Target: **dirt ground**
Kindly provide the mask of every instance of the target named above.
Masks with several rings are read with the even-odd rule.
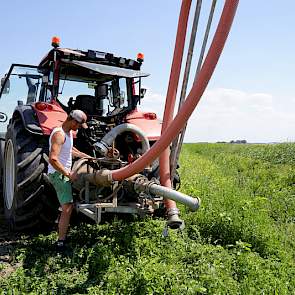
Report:
[[[7,276],[15,270],[19,265],[14,263],[12,254],[14,249],[18,245],[20,237],[14,234],[9,233],[7,225],[5,221],[4,215],[2,211],[0,214],[0,277],[5,277]]]

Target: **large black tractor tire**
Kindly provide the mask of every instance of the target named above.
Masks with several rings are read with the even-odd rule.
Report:
[[[44,136],[34,135],[28,132],[24,127],[20,118],[14,118],[10,123],[6,134],[4,158],[3,181],[3,191],[5,216],[11,230],[17,231],[48,228],[48,225],[52,225],[57,217],[58,211],[58,201],[54,190],[45,178],[45,174],[47,167],[48,138]]]
[[[5,143],[5,139],[1,137],[1,133],[0,136],[0,215],[3,214],[3,169],[4,153]]]

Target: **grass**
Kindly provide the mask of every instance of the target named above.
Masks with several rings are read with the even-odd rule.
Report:
[[[56,233],[21,239],[12,254],[13,259],[11,266],[17,266],[14,271],[0,279],[0,291],[4,294],[205,294],[295,294],[295,173],[295,144],[269,145],[192,144],[185,144],[182,152],[180,173],[182,180],[181,192],[201,197],[202,205],[198,212],[193,213],[181,206],[182,217],[187,225],[183,232],[169,231],[169,236],[165,238],[161,235],[166,223],[162,219],[131,220],[117,220],[99,225],[82,224],[71,229],[70,234],[72,251],[67,255],[61,256],[54,251],[52,244],[56,238]],[[0,273],[6,270],[2,265]]]

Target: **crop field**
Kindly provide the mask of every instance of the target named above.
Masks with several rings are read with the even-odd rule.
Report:
[[[180,190],[187,194],[200,197],[202,201],[201,208],[194,213],[181,206],[181,217],[185,220],[186,226],[182,232],[170,230],[166,238],[162,234],[166,222],[161,219],[151,219],[141,220],[134,218],[123,220],[119,218],[97,225],[87,223],[72,225],[69,236],[70,240],[70,251],[62,256],[56,253],[53,244],[57,237],[55,232],[32,236],[21,236],[14,240],[5,239],[1,241],[2,250],[0,264],[0,294],[7,294],[251,294],[295,294],[295,144],[263,145],[213,144],[185,144],[181,155],[180,168],[182,183]]]

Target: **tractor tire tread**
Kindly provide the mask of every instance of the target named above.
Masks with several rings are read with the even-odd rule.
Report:
[[[27,131],[20,118],[13,118],[9,124],[6,135],[6,141],[11,140],[13,144],[15,163],[15,191],[12,206],[8,209],[5,202],[5,215],[10,229],[16,231],[29,230],[39,228],[44,228],[52,226],[57,217],[59,204],[54,190],[50,182],[45,180],[44,175],[46,175],[48,162],[48,139],[43,136],[35,135]]]

